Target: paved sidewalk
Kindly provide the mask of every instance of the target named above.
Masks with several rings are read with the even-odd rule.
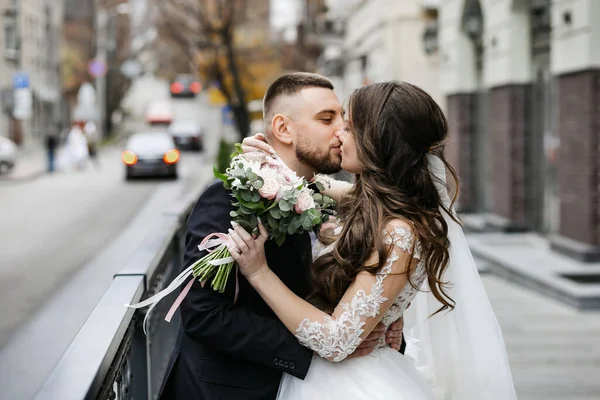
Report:
[[[4,175],[0,175],[0,182],[5,181],[19,181],[35,179],[45,174],[47,170],[47,155],[46,150],[42,144],[36,143],[22,149],[20,149],[15,166],[11,171]]]
[[[600,312],[582,312],[500,278],[489,274],[483,274],[482,277],[490,299],[503,331],[519,400],[600,400],[600,347],[597,342],[600,337]]]
[[[495,274],[503,277],[508,280],[537,291],[545,296],[551,297],[582,310],[600,310],[600,262],[591,263],[582,262],[552,250],[549,241],[544,236],[534,233],[512,233],[490,232],[484,231],[484,218],[477,215],[461,215],[471,250],[474,256],[486,263],[486,268]]]

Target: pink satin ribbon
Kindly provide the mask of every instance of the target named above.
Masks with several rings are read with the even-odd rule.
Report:
[[[199,246],[200,250],[205,250],[209,253],[213,252],[215,248],[224,243],[233,244],[230,237],[228,235],[221,233],[212,233],[203,239]],[[194,282],[194,276],[181,292],[169,310],[165,317],[165,321],[170,322],[174,314],[181,304],[183,300],[189,292]],[[236,304],[239,294],[239,280],[238,267],[237,264],[235,270],[236,284],[233,304]],[[207,243],[214,237],[220,240],[220,242],[213,244]],[[206,284],[206,280],[201,282],[202,288]]]

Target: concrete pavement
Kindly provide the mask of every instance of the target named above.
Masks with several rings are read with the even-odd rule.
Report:
[[[490,299],[503,331],[519,400],[600,400],[600,347],[597,342],[600,337],[600,311],[582,312],[542,295],[493,275],[487,274],[482,276]]]
[[[600,310],[600,263],[587,263],[571,258],[552,250],[546,237],[535,233],[515,233],[487,232],[483,229],[485,217],[478,215],[461,215],[471,250],[475,256],[486,262],[486,267],[496,274],[516,283],[537,291],[543,295],[551,297],[580,309]]]

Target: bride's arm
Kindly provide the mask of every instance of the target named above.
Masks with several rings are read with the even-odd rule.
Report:
[[[408,281],[406,271],[408,263],[413,257],[410,253],[412,246],[411,234],[407,226],[401,223],[406,235],[393,234],[393,249],[382,271],[376,275],[365,272],[359,273],[344,295],[331,316],[318,309],[296,295],[269,269],[264,260],[258,260],[262,256],[254,254],[253,244],[247,240],[238,242],[245,232],[238,227],[232,237],[243,251],[232,251],[232,255],[248,280],[287,328],[304,345],[330,361],[337,362],[341,361],[351,354],[370,333],[393,303]],[[256,242],[261,249],[263,247],[260,238]],[[369,261],[374,261],[377,257],[375,253]],[[393,227],[389,227],[388,232],[394,232]],[[261,263],[257,268],[257,262]]]
[[[339,204],[341,200],[352,188],[353,184],[345,181],[339,180],[334,179],[326,175],[316,174],[314,180],[322,184],[325,190],[322,193],[332,198]]]

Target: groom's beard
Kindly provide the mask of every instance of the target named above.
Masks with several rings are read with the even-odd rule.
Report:
[[[308,139],[298,135],[296,150],[296,156],[299,161],[305,165],[311,168],[318,173],[325,174],[333,174],[339,172],[341,169],[341,157],[339,154],[335,154],[329,147],[321,149]]]

